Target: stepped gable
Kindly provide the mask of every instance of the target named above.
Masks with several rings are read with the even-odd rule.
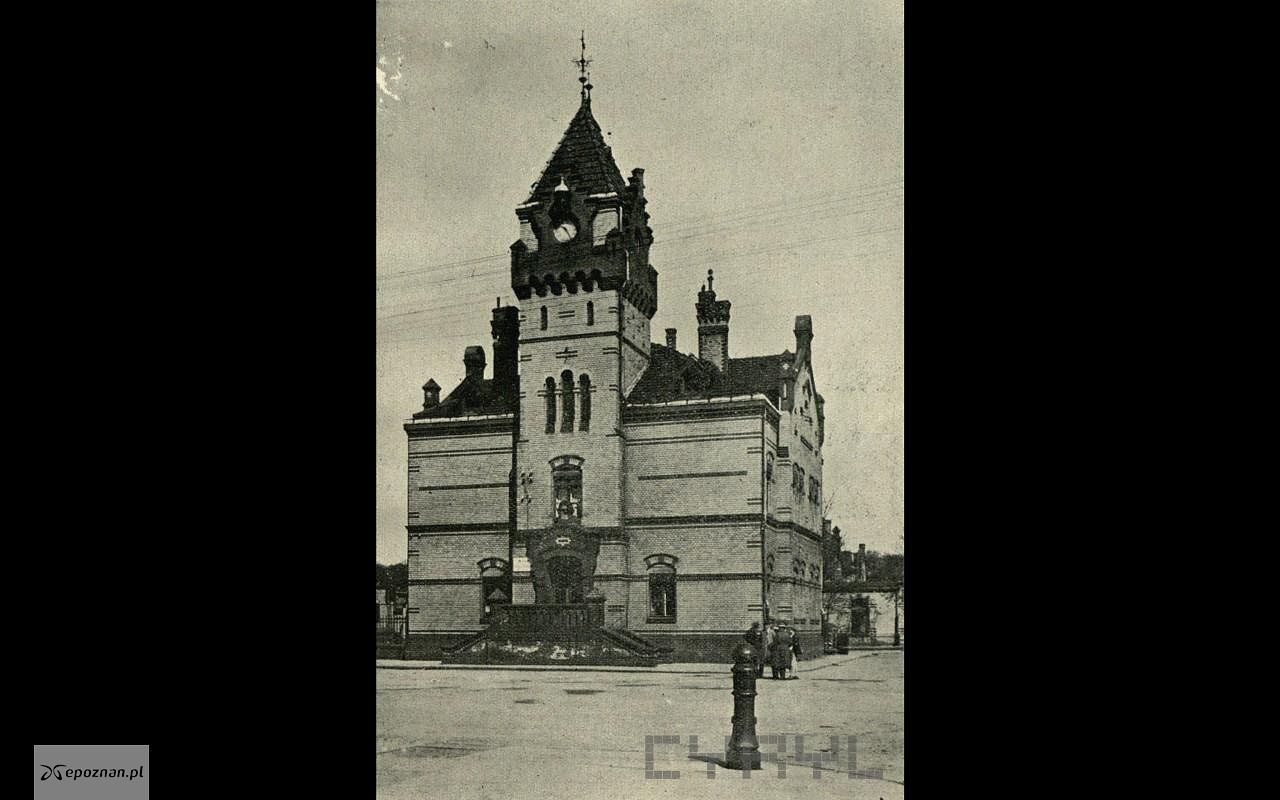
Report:
[[[512,412],[511,402],[496,389],[493,380],[468,376],[437,406],[414,413],[413,419],[441,418],[466,416],[503,414]]]
[[[653,342],[650,364],[627,398],[629,403],[646,404],[724,396],[764,394],[777,406],[785,364],[795,361],[789,350],[776,355],[730,358],[728,372],[722,373],[710,363]]]
[[[526,202],[537,202],[544,205],[550,202],[555,188],[563,177],[581,195],[615,192],[620,196],[625,195],[628,188],[597,123],[591,113],[589,100],[584,99]]]

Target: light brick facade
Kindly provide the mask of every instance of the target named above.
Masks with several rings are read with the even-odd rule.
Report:
[[[520,238],[512,245],[512,284],[520,305],[494,311],[494,378],[483,379],[483,351],[468,347],[467,378],[442,402],[432,381],[423,410],[404,426],[409,439],[409,657],[429,657],[487,624],[486,598],[501,597],[517,604],[579,602],[587,595],[603,596],[606,624],[670,647],[676,660],[725,661],[730,647],[753,622],[785,618],[798,630],[806,657],[821,654],[821,502],[823,417],[811,366],[809,317],[796,317],[795,352],[736,360],[729,351],[729,302],[716,300],[710,278],[698,301],[700,359],[650,341],[650,321],[656,309],[657,272],[650,266],[642,170],[624,183],[585,101],[527,203],[518,208]]]

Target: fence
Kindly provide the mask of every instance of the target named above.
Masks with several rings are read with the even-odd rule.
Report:
[[[396,617],[378,619],[376,626],[377,639],[379,644],[390,643],[403,643],[406,634],[407,614]]]

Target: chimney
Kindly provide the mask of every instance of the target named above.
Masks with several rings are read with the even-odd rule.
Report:
[[[516,306],[499,307],[493,309],[491,325],[494,359],[493,373],[495,390],[510,399],[514,399],[517,391],[518,373],[518,336],[519,332],[518,311]]]
[[[811,318],[809,315],[801,315],[796,317],[794,329],[797,347],[797,360],[803,360],[803,354],[808,353],[813,336]]]
[[[433,379],[429,379],[427,383],[423,385],[424,397],[423,411],[427,410],[439,405],[439,397],[440,387]]]
[[[466,378],[479,380],[483,379],[486,362],[483,346],[477,345],[465,347],[464,356],[464,362]]]
[[[858,580],[864,583],[867,579],[866,564],[866,551],[864,543],[860,543],[858,553],[857,564]]]
[[[707,283],[699,294],[695,308],[698,322],[698,334],[699,358],[715,365],[722,373],[726,371],[729,363],[728,342],[728,330],[730,315],[730,301],[717,301],[713,286],[713,270],[709,269]]]
[[[673,328],[665,328],[666,338],[666,347],[674,351],[677,345],[677,329]]]

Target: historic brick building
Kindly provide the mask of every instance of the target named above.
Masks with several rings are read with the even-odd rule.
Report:
[[[676,661],[722,661],[746,627],[770,617],[788,619],[800,633],[806,657],[821,654],[821,513],[824,416],[813,375],[810,316],[794,318],[794,341],[773,355],[731,357],[729,301],[717,298],[712,270],[695,302],[698,356],[680,352],[675,329],[667,329],[664,344],[650,342],[650,322],[658,305],[658,273],[648,260],[653,234],[648,224],[643,169],[624,180],[591,112],[590,85],[585,82],[581,105],[527,200],[516,207],[520,238],[511,246],[511,283],[519,305],[492,309],[492,376],[487,379],[484,347],[465,348],[465,377],[443,400],[434,379],[424,385],[424,406],[404,427],[408,437],[409,658],[431,658],[486,627],[504,604],[603,604],[605,627],[623,629],[671,650]]]

